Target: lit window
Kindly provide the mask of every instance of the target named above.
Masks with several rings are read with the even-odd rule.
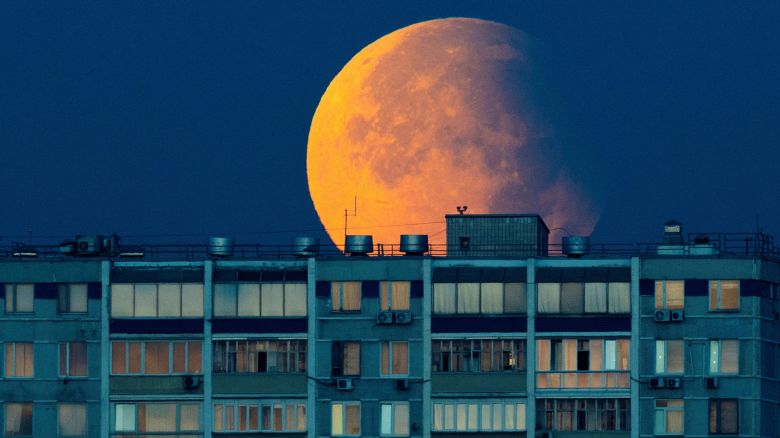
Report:
[[[433,404],[433,419],[432,432],[467,432],[490,431],[502,432],[507,431],[526,431],[526,401],[511,400],[436,400]]]
[[[381,419],[380,434],[383,436],[409,436],[409,402],[396,402],[394,403],[381,403]]]
[[[360,311],[361,307],[361,282],[331,282],[331,291],[332,311],[337,312]]]
[[[84,403],[58,403],[58,420],[59,436],[87,436],[88,431],[87,424],[87,405]]]
[[[433,314],[512,314],[525,313],[526,308],[525,289],[525,283],[504,283],[487,282],[483,283],[433,283]]]
[[[514,370],[526,370],[526,363],[525,340],[472,339],[468,340],[433,340],[432,345],[432,368],[434,372],[496,372]]]
[[[360,375],[361,370],[360,365],[360,342],[348,342],[336,341],[332,343],[332,376],[355,376]]]
[[[34,284],[5,284],[5,309],[6,313],[34,313]]]
[[[359,436],[361,431],[361,421],[360,406],[359,402],[349,402],[347,403],[333,403],[331,406],[331,436]]]
[[[537,283],[537,295],[538,299],[537,306],[537,311],[540,313],[560,313],[561,309],[560,304],[561,283]]]
[[[655,309],[684,309],[684,281],[680,280],[655,280]]]
[[[88,309],[88,304],[87,284],[58,284],[58,312],[62,314],[71,313],[86,313]]]
[[[380,310],[391,310],[408,311],[410,308],[410,281],[382,281],[380,284]]]
[[[709,434],[739,434],[739,411],[737,399],[711,399],[709,402]]]
[[[737,280],[711,280],[709,283],[709,310],[739,310],[740,306],[740,282]]]
[[[4,429],[5,436],[32,436],[33,412],[32,403],[4,403],[4,418],[5,422]]]
[[[657,374],[682,374],[684,371],[684,341],[680,340],[656,340],[656,361],[655,370]]]
[[[34,377],[34,352],[33,343],[27,342],[10,342],[5,344],[5,377],[22,377],[29,378]]]
[[[87,344],[83,342],[65,342],[59,344],[59,377],[87,377],[88,373],[87,356]]]
[[[111,341],[111,375],[132,374],[163,375],[174,374],[200,374],[202,370],[202,345],[200,340],[186,341]]]
[[[684,431],[684,401],[681,399],[672,399],[668,400],[655,400],[655,435],[683,435]]]
[[[199,403],[182,402],[147,403],[141,402],[137,403],[118,403],[114,405],[113,414],[113,425],[112,432],[119,434],[128,432],[135,433],[162,433],[199,432],[201,428],[201,408]]]
[[[537,387],[541,389],[556,388],[629,388],[628,372],[630,343],[629,339],[537,339]]]
[[[710,374],[735,374],[739,372],[739,340],[712,340],[710,343]]]
[[[213,371],[219,373],[289,373],[306,372],[306,340],[244,340],[238,341],[232,340],[230,341],[215,341],[213,353]]]
[[[408,353],[408,342],[404,341],[395,341],[391,342],[381,342],[381,376],[403,376],[408,375],[408,366],[409,362]]]
[[[203,317],[203,285],[199,283],[138,283],[136,284],[111,284],[111,317]]]
[[[247,400],[214,402],[214,432],[301,432],[306,431],[306,401],[276,400],[251,401]]]

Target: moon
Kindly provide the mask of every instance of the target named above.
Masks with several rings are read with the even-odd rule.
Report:
[[[326,89],[315,112],[308,137],[307,172],[310,194],[319,217],[334,243],[342,248],[346,209],[349,234],[373,234],[375,243],[398,244],[400,234],[428,234],[430,243],[438,246],[446,242],[444,215],[456,213],[456,206],[468,205],[468,213],[539,213],[551,230],[564,229],[572,233],[590,235],[599,215],[585,190],[572,179],[568,171],[559,164],[560,146],[541,109],[541,76],[532,59],[534,47],[521,31],[495,22],[466,18],[447,18],[418,23],[389,33],[362,49],[339,72]]]

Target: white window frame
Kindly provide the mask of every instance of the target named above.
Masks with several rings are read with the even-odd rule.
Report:
[[[10,283],[5,285],[5,314],[31,314],[35,313],[35,285],[31,283]],[[18,296],[22,293],[29,293],[31,296],[32,309],[26,310],[28,309],[18,310]]]
[[[6,342],[3,347],[5,361],[3,377],[9,379],[31,379],[35,378],[35,346],[33,342]],[[17,375],[16,364],[17,345],[29,346],[31,351],[32,371],[30,375]],[[10,370],[8,366],[9,362],[12,366]]]
[[[137,283],[115,283],[111,284],[110,297],[111,302],[109,308],[111,318],[143,318],[166,319],[195,318],[203,318],[204,306],[203,300],[205,291],[203,282],[171,282],[143,283],[139,282]],[[160,286],[178,286],[178,299],[179,307],[177,315],[160,315]],[[153,315],[138,315],[136,311],[136,304],[138,291],[136,289],[139,287],[154,287],[154,295],[155,309]],[[130,299],[132,308],[129,314],[124,313],[117,314],[113,304],[117,291],[121,288],[128,288],[131,295]],[[188,302],[191,306],[190,300],[185,299],[185,287],[190,288],[197,288],[193,291],[200,295],[200,300],[196,307],[194,312],[187,310]]]
[[[656,399],[654,407],[654,435],[661,435],[684,436],[685,432],[685,415],[684,411],[685,405],[684,399]],[[666,430],[667,420],[667,416],[669,411],[682,412],[682,430],[679,432],[670,432]],[[669,407],[670,406],[661,407],[657,406],[659,401],[671,402],[669,401],[677,402],[681,402],[683,406],[677,406]],[[663,429],[658,428],[663,423]]]
[[[58,291],[57,308],[58,314],[65,315],[71,314],[78,315],[82,315],[88,313],[89,307],[89,288],[87,283],[61,283],[57,285]],[[73,287],[84,287],[84,311],[76,311],[72,310],[73,306]]]
[[[334,287],[337,286],[338,288],[339,299],[338,303],[339,303],[338,309],[333,308],[333,305],[329,306],[332,313],[362,313],[362,302],[363,298],[362,283],[361,281],[331,281],[331,302],[333,299],[334,292]],[[358,309],[344,309],[344,289],[345,283],[357,283],[360,296],[358,300]]]
[[[388,436],[397,437],[410,436],[411,411],[408,400],[403,402],[382,402],[380,405],[380,436]],[[406,428],[406,433],[400,433],[395,429],[396,417],[398,414],[397,409],[400,407],[406,407],[407,422],[405,426]],[[384,411],[385,407],[389,407],[390,414],[388,419],[389,423],[389,432],[385,432],[386,427]]]
[[[301,433],[307,430],[306,399],[264,399],[260,400],[242,399],[218,399],[213,401],[214,432],[239,433]],[[275,406],[281,406],[281,418],[282,430],[274,430]],[[263,428],[263,407],[270,407],[270,428]],[[250,415],[252,407],[257,409],[257,429],[250,428]],[[246,407],[245,418],[246,429],[239,430],[240,423],[239,412],[241,407]],[[227,417],[224,413],[227,406],[233,410],[233,426],[227,425]],[[289,407],[293,407],[293,428],[286,427],[289,420],[288,413]],[[218,405],[221,409],[221,416],[222,424],[217,427],[218,415]],[[300,418],[301,406],[303,410],[303,423]],[[302,424],[303,428],[296,427]]]
[[[431,432],[511,432],[527,430],[527,399],[432,399],[432,405]],[[513,415],[511,427],[508,423],[506,414],[508,410],[507,407],[511,407],[511,411]],[[494,419],[496,412],[500,412],[500,424],[497,429]],[[437,426],[437,410],[440,414],[438,418],[441,424]],[[523,405],[519,412],[518,405]]]
[[[58,376],[64,378],[87,378],[89,375],[89,363],[88,359],[89,355],[89,345],[85,342],[72,341],[70,342],[62,342],[58,343]],[[85,375],[76,376],[71,374],[70,366],[71,346],[74,344],[82,344],[86,348],[84,349],[85,353],[84,357],[86,373]],[[65,366],[66,370],[65,374],[62,374],[59,366],[62,362],[62,346],[65,345]]]
[[[172,435],[202,435],[203,430],[204,412],[202,402],[175,400],[167,400],[163,401],[127,401],[111,403],[110,416],[111,416],[110,435],[124,435],[149,434],[149,431],[138,431],[138,404],[149,405],[172,404],[175,406],[175,417],[174,421],[175,427],[175,431],[164,433],[165,436]],[[184,405],[193,405],[198,406],[199,410],[198,429],[181,429],[181,420],[182,422],[181,410]],[[119,406],[132,406],[133,417],[132,422],[131,429],[127,429],[117,430],[116,417],[116,411]],[[159,432],[151,432],[153,436]]]
[[[382,341],[380,344],[380,358],[379,369],[380,377],[385,378],[401,378],[409,376],[410,362],[410,354],[409,341]],[[404,344],[406,345],[406,352],[407,360],[406,366],[407,372],[399,374],[394,372],[392,368],[393,362],[393,345],[397,343]],[[382,347],[383,344],[387,344],[387,358],[388,362],[387,366],[388,374],[382,374],[382,368],[383,362],[381,357]]]
[[[380,281],[380,311],[411,311],[411,281]],[[407,301],[409,303],[409,307],[404,309],[394,307],[392,300],[393,290],[393,285],[397,283],[406,283],[407,287],[408,294]],[[381,294],[383,284],[386,284],[387,290],[387,303],[381,301],[382,299],[382,292]]]
[[[62,437],[66,436],[71,437],[87,437],[89,434],[89,409],[87,403],[59,402],[57,406],[57,426],[58,436]],[[79,406],[84,408],[85,413],[83,426],[84,434],[67,434],[67,435],[62,432],[61,414],[61,410],[63,406]]]
[[[740,345],[739,339],[718,339],[716,340],[710,340],[709,346],[710,350],[709,361],[709,375],[739,375]],[[724,341],[732,342],[736,342],[737,347],[736,360],[737,368],[736,372],[727,372],[721,371],[723,362],[722,345]]]
[[[527,301],[528,288],[526,282],[441,282],[437,283],[433,283],[432,312],[436,315],[520,315],[527,314],[527,309],[518,311],[507,311],[507,285],[522,285],[520,289],[523,296]],[[483,294],[482,290],[485,284],[501,284],[501,312],[496,313],[492,312],[488,313],[483,311]],[[475,312],[468,312],[460,309],[459,297],[461,294],[461,285],[466,285],[469,284],[477,284],[477,295],[476,300],[478,307]],[[436,304],[436,296],[443,293],[453,294],[452,312],[443,312],[435,310]],[[526,308],[526,302],[521,300],[521,307]],[[447,291],[443,290],[447,287]]]
[[[360,402],[331,402],[331,436],[361,436],[362,430],[362,410]],[[358,406],[358,434],[351,434],[347,433],[347,406]],[[333,421],[335,418],[334,406],[340,406],[341,412],[341,416],[340,425],[341,433],[336,433]]]
[[[738,280],[708,280],[708,306],[708,310],[712,312],[739,312],[741,308],[741,282]],[[722,308],[722,281],[732,282],[736,282],[737,286],[737,308]],[[717,307],[711,307],[712,300],[713,282],[716,286],[717,300]]]
[[[213,290],[213,299],[215,304],[212,311],[214,317],[223,318],[253,318],[262,317],[269,318],[292,317],[303,317],[307,316],[307,304],[306,283],[299,281],[277,282],[221,282],[215,283]],[[271,315],[266,313],[265,308],[262,303],[265,295],[264,290],[272,285],[281,285],[282,290],[280,314]],[[240,304],[240,296],[242,291],[242,287],[257,286],[258,301],[256,305],[257,312],[243,313]],[[294,291],[293,287],[302,287],[304,288],[302,312],[294,312],[289,308],[290,304],[290,300]],[[217,290],[225,287],[232,301],[229,311],[220,311],[218,314],[217,304]]]
[[[298,361],[301,351],[308,356],[307,339],[294,338],[296,339],[213,339],[212,362],[212,369],[215,374],[274,374],[279,373],[283,374],[300,373],[306,373],[306,359],[302,360],[304,368],[302,371],[298,369]],[[269,371],[270,357],[266,355],[266,371],[237,371],[238,365],[238,343],[247,343],[247,352],[249,343],[258,342],[264,342],[266,354],[270,349],[269,346],[271,342],[282,343],[286,343],[286,349],[284,353],[287,357],[288,371],[282,371],[278,370]],[[224,355],[223,359],[225,364],[223,371],[217,371],[216,361],[217,359],[217,344],[224,344]],[[231,352],[229,346],[231,343],[235,346],[236,362],[232,370],[230,368],[230,356]],[[295,349],[291,348],[295,344]],[[249,354],[246,359],[249,360]]]
[[[669,339],[667,340],[656,340],[655,357],[655,373],[658,375],[681,375],[685,373],[685,341],[680,339]],[[682,370],[678,371],[668,371],[668,342],[680,342],[682,346],[681,356]]]

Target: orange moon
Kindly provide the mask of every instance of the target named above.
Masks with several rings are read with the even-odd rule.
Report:
[[[372,234],[375,243],[398,244],[400,234],[429,234],[431,244],[445,244],[444,214],[456,214],[455,206],[468,205],[468,213],[540,213],[550,229],[564,228],[573,233],[590,235],[599,215],[584,190],[574,183],[555,158],[557,146],[554,134],[538,111],[536,72],[530,54],[532,45],[521,31],[498,23],[476,19],[450,18],[419,23],[395,31],[366,46],[345,65],[326,89],[313,117],[308,140],[307,171],[310,194],[320,219],[334,243],[343,248],[345,208],[352,211],[357,197],[357,214],[348,218],[348,234]]]

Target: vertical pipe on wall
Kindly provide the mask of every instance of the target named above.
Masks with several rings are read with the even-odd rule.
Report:
[[[422,431],[423,437],[429,438],[431,434],[431,412],[432,408],[431,391],[431,375],[432,361],[431,354],[432,346],[431,323],[432,289],[432,263],[430,258],[425,258],[422,263],[423,285],[422,314],[423,328],[423,382]]]
[[[306,371],[307,377],[307,437],[312,438],[316,437],[316,381],[314,380],[317,374],[315,367],[316,367],[317,322],[316,313],[316,257],[309,257],[307,271],[307,316],[308,324],[306,352],[307,350],[307,357]]]
[[[527,371],[526,376],[527,382],[526,428],[528,436],[535,436],[534,432],[536,425],[536,397],[535,393],[536,373],[536,337],[535,328],[536,302],[537,296],[535,275],[536,259],[530,257],[527,261],[527,281],[526,290],[527,308],[526,365]]]
[[[110,260],[105,260],[101,262],[101,303],[100,360],[101,364],[100,373],[100,436],[105,437],[109,437],[110,423],[110,410],[109,391],[110,365],[109,314],[110,278],[111,264]]]
[[[638,257],[632,257],[631,262],[631,286],[630,290],[631,308],[630,375],[631,401],[631,423],[630,428],[632,437],[639,437],[640,412],[639,405],[639,344],[640,314],[640,296],[639,292],[640,262]]]
[[[204,377],[203,384],[203,429],[205,438],[211,438],[212,434],[213,421],[212,382],[213,355],[212,328],[211,316],[213,315],[213,283],[214,261],[208,260],[204,262],[203,307],[203,316],[204,320],[203,335],[203,373]]]

